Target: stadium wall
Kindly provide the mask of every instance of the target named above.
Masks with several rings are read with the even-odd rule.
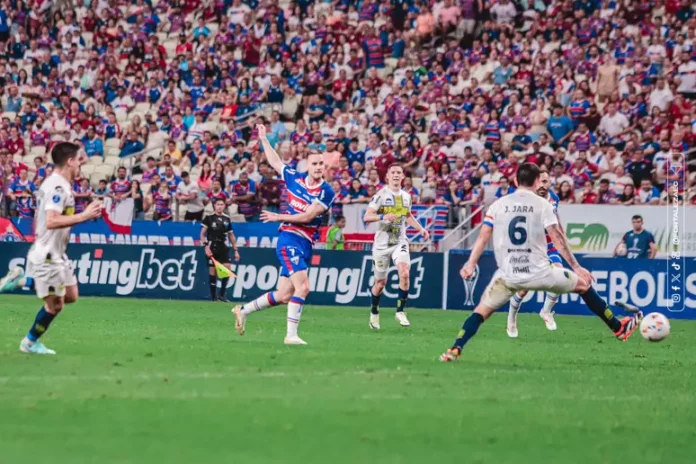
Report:
[[[87,296],[116,296],[143,298],[208,300],[208,267],[203,247],[73,244],[68,249],[79,282],[81,294]],[[696,318],[696,264],[693,259],[681,259],[675,272],[675,262],[664,259],[637,260],[584,257],[579,261],[594,273],[597,291],[612,303],[617,300],[626,301],[650,311],[659,311],[676,318]],[[410,307],[461,310],[470,310],[479,299],[496,268],[493,256],[488,253],[481,258],[475,278],[464,282],[459,275],[459,270],[468,257],[468,251],[452,251],[448,253],[415,253],[411,255],[411,286],[409,301]],[[312,292],[308,300],[309,304],[332,305],[369,306],[372,269],[370,254],[365,252],[317,250],[313,256],[310,278]],[[242,262],[232,266],[238,277],[230,283],[228,298],[238,301],[249,300],[275,288],[279,277],[279,269],[274,249],[264,248],[247,248],[241,250]],[[24,266],[30,243],[0,243],[0,270]],[[558,314],[589,314],[578,295],[563,295],[555,308]],[[388,275],[382,306],[395,306],[398,287],[396,268],[392,267]],[[524,312],[540,311],[545,296],[540,292],[530,292],[523,308]]]

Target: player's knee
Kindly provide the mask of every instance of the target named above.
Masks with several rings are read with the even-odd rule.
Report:
[[[295,290],[294,295],[301,296],[299,297],[305,298],[310,292],[309,282],[310,281],[306,280],[301,283],[295,287]]]
[[[278,290],[274,293],[275,301],[279,304],[287,304],[290,300],[293,294],[293,292],[289,290]]]
[[[79,298],[77,294],[66,294],[64,301],[65,304],[70,304],[75,303],[78,299]]]
[[[528,293],[528,291],[526,290],[521,290],[517,292],[517,294],[520,298],[524,298]]]
[[[61,300],[61,302],[54,303],[50,305],[46,305],[46,311],[54,315],[57,315],[63,310],[64,304]]]
[[[580,278],[579,278],[577,283],[576,286],[575,292],[580,294],[584,293],[588,291],[591,285],[592,284],[584,279]]]
[[[373,286],[373,290],[378,293],[381,293],[384,289],[386,285],[386,278],[375,278],[375,281]]]
[[[403,268],[399,269],[399,278],[402,283],[408,283],[410,280],[410,270],[407,268]]]

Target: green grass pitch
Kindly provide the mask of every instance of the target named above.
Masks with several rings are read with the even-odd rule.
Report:
[[[402,330],[393,319],[393,309],[382,309],[382,332],[370,332],[367,309],[306,307],[300,329],[309,346],[284,347],[285,308],[278,308],[251,315],[244,338],[235,334],[229,307],[221,303],[86,298],[65,310],[45,338],[46,345],[58,351],[55,357],[32,357],[18,352],[18,345],[39,306],[36,298],[13,296],[0,299],[0,454],[2,462],[99,463],[515,463],[693,463],[696,455],[695,401],[696,379],[696,324],[674,320],[670,339],[653,345],[636,334],[626,344],[616,341],[600,321],[591,317],[558,317],[559,331],[548,332],[537,315],[521,315],[519,340],[509,340],[504,333],[505,315],[500,313],[484,324],[458,364],[441,364],[435,360],[451,343],[467,313],[420,310],[408,311],[413,327]]]

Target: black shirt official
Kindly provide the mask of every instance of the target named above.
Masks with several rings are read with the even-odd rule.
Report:
[[[210,280],[211,300],[227,302],[226,295],[226,291],[229,277],[221,278],[221,285],[219,297],[217,294],[217,275],[216,262],[229,269],[231,261],[229,248],[227,244],[228,237],[234,250],[235,256],[235,260],[239,260],[239,256],[232,227],[232,221],[224,212],[226,205],[224,200],[218,199],[214,203],[215,213],[207,216],[202,220],[201,242],[206,248],[206,254],[209,259]]]

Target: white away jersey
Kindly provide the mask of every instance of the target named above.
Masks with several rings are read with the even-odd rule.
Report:
[[[47,230],[46,225],[48,211],[55,211],[63,215],[73,215],[75,208],[75,202],[70,183],[58,173],[54,173],[43,182],[36,195],[37,205],[35,228],[35,241],[30,254],[30,259],[37,262],[46,260],[49,254],[52,262],[59,262],[64,259],[71,229],[66,228]]]
[[[484,220],[484,224],[493,227],[492,239],[497,265],[507,283],[519,283],[538,278],[551,271],[547,251],[546,227],[559,223],[549,200],[538,196],[535,192],[519,189],[515,193],[501,198],[490,206]]]
[[[401,243],[407,243],[406,232],[407,225],[406,220],[411,213],[411,198],[409,194],[401,189],[396,193],[392,192],[389,187],[384,187],[374,195],[369,204],[368,207],[376,211],[377,214],[382,215],[392,214],[396,216],[397,220],[393,223],[386,221],[378,221],[378,229],[374,236],[374,250],[383,250]]]

